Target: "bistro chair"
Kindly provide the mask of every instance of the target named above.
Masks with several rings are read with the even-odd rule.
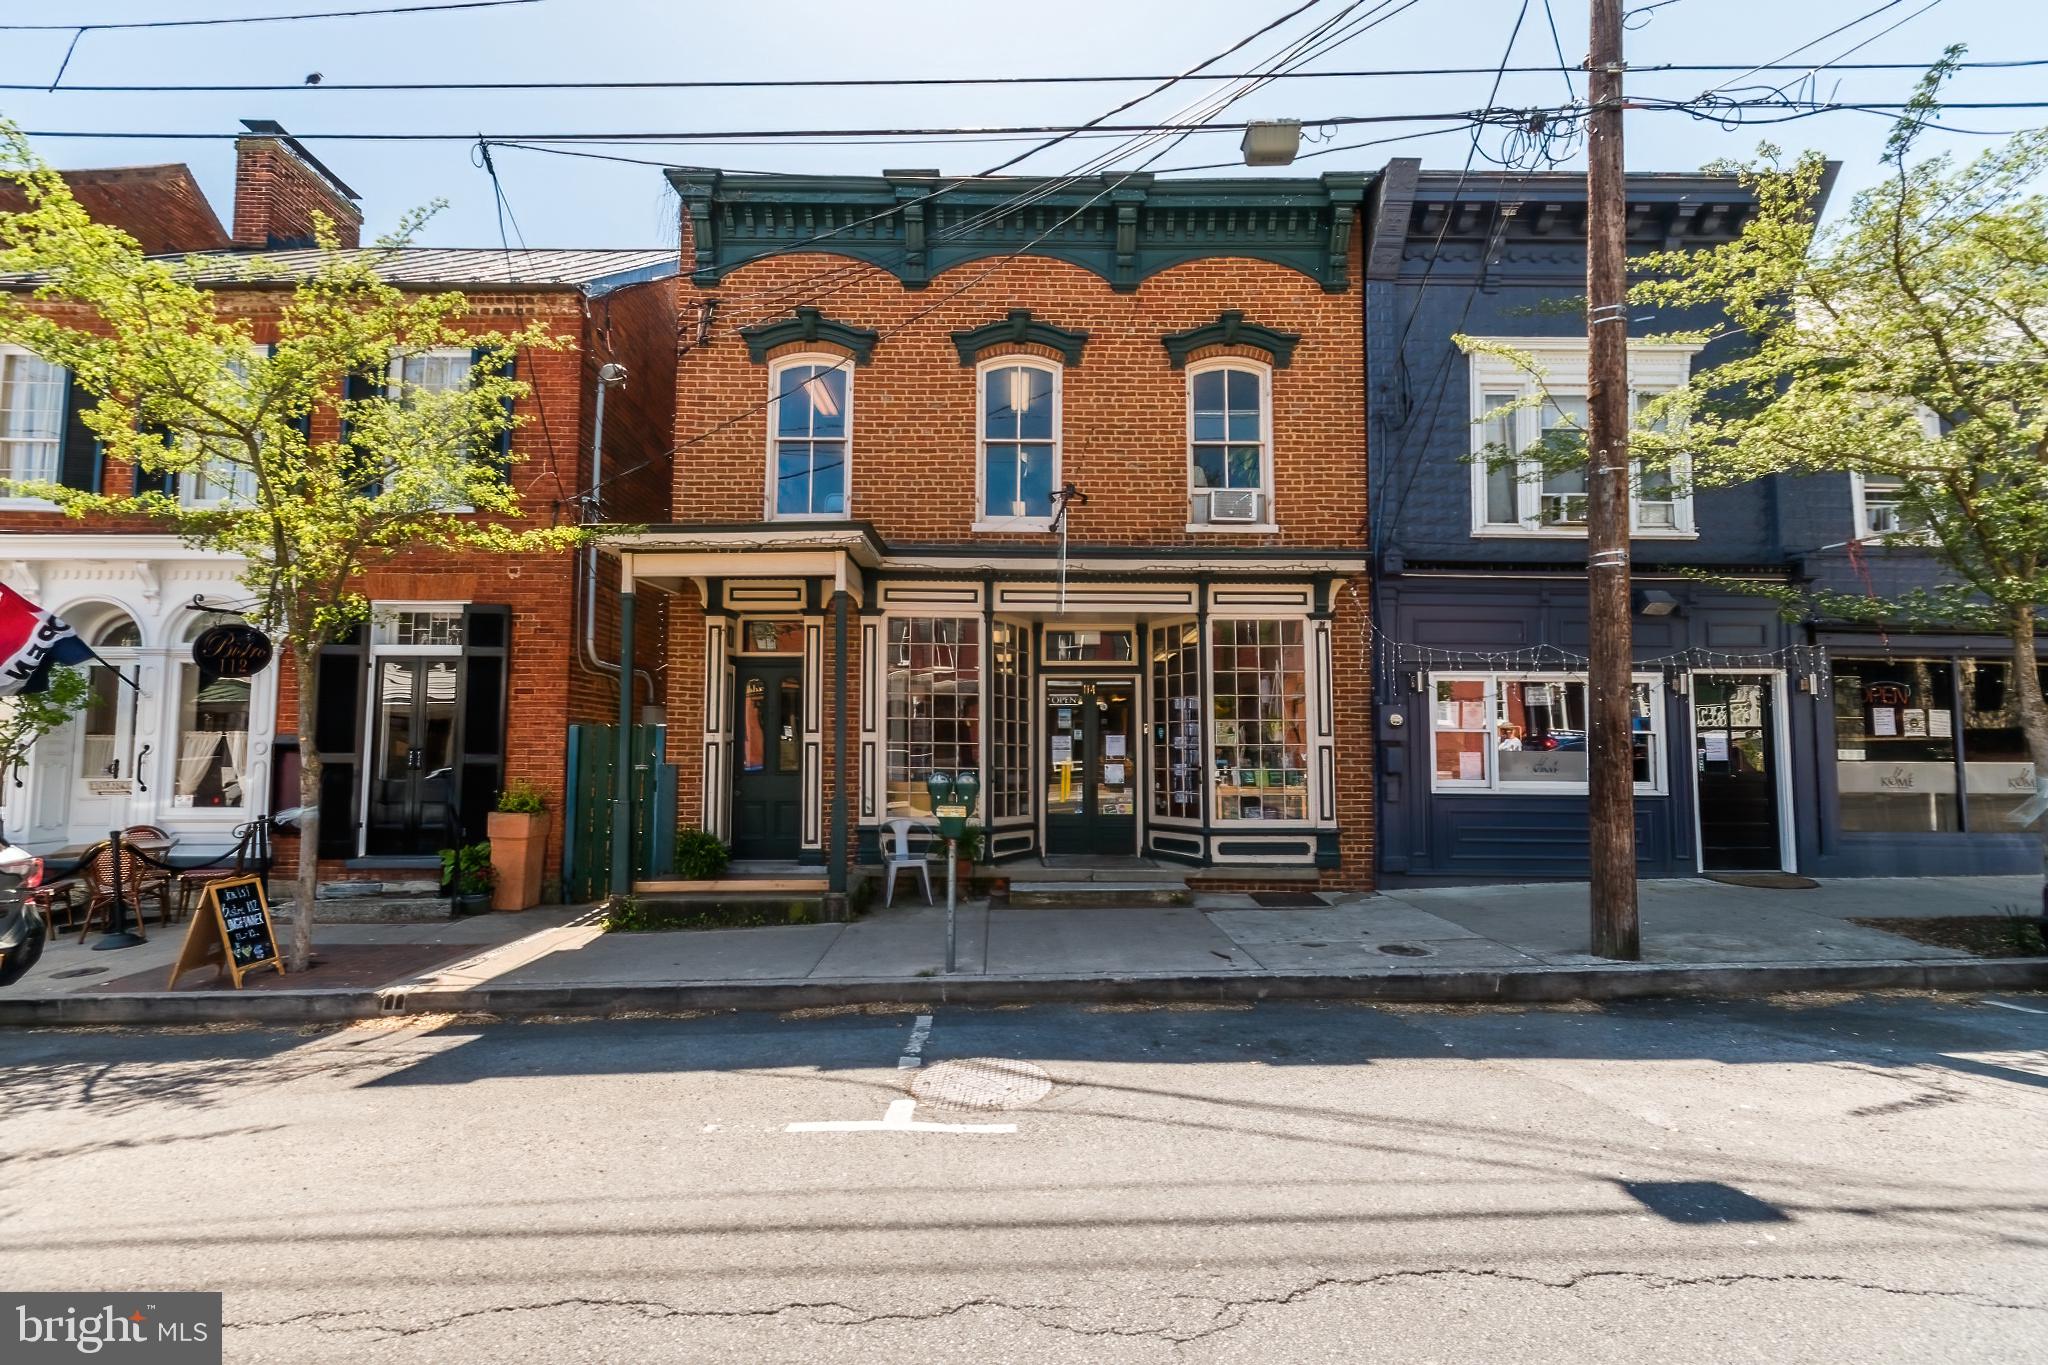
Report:
[[[224,864],[183,869],[177,873],[178,895],[177,917],[182,921],[202,901],[206,888],[213,883],[268,870],[267,821],[259,819],[237,827],[234,833],[237,841],[230,860]]]
[[[85,884],[75,876],[68,876],[57,880],[45,883],[29,893],[29,904],[44,919],[47,937],[54,937],[58,930],[54,922],[57,911],[61,909],[66,920],[65,930],[71,929],[79,911],[80,897],[86,890]]]
[[[922,855],[913,856],[909,844],[909,832],[914,827],[922,827],[921,822],[905,818],[895,818],[885,822],[887,843],[882,853],[885,877],[885,909],[891,905],[898,875],[907,870],[915,870],[920,880],[928,906],[934,904],[928,862]]]
[[[167,873],[146,863],[141,854],[124,847],[119,856],[119,883],[122,896],[128,900],[134,911],[132,930],[141,938],[146,938],[143,928],[143,897],[153,895],[158,899],[160,923],[169,923],[171,879]],[[90,848],[80,862],[78,876],[88,889],[88,902],[79,937],[81,943],[91,930],[96,918],[103,918],[111,927],[115,902],[115,859],[111,843],[104,841]]]

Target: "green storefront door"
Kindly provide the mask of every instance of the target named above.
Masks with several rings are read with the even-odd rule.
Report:
[[[1137,688],[1135,680],[1075,681],[1048,679],[1045,730],[1047,736],[1046,847],[1049,855],[1134,855],[1136,851],[1136,804],[1135,735]]]
[[[746,663],[737,673],[737,713],[734,719],[735,786],[731,845],[734,858],[750,860],[796,860],[800,847],[801,779],[801,679],[799,665],[792,663]]]

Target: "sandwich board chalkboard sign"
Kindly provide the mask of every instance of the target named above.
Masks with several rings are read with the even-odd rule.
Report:
[[[225,971],[239,990],[247,973],[269,966],[281,974],[285,972],[259,876],[219,880],[206,885],[201,905],[194,915],[178,958],[172,968],[168,986],[174,986],[183,973],[210,964]]]

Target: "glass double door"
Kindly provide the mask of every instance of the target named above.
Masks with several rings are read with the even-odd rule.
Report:
[[[369,782],[364,853],[374,856],[414,856],[434,853],[459,839],[455,821],[456,781],[456,729],[458,662],[455,658],[383,657],[374,660],[372,712],[375,746]]]
[[[1053,677],[1046,683],[1046,848],[1049,855],[1135,855],[1137,834],[1136,807],[1138,784],[1136,761],[1137,680],[1071,681]]]

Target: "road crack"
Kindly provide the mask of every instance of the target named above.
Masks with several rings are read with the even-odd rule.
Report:
[[[406,1325],[355,1321],[366,1316],[362,1311],[314,1311],[276,1319],[255,1319],[225,1324],[233,1331],[302,1326],[334,1334],[370,1334],[387,1341],[436,1333],[483,1317],[576,1309],[625,1311],[653,1320],[756,1320],[798,1315],[822,1325],[859,1328],[902,1322],[934,1322],[981,1310],[1015,1314],[1049,1330],[1085,1337],[1152,1338],[1179,1346],[1219,1335],[1241,1326],[1256,1309],[1289,1307],[1329,1291],[1438,1279],[1496,1280],[1569,1293],[1601,1280],[1627,1280],[1654,1291],[1694,1288],[1726,1288],[1752,1284],[1816,1284],[1887,1295],[1948,1300],[1976,1307],[2019,1312],[2048,1312],[2048,1304],[2007,1302],[1960,1290],[1908,1288],[1828,1274],[1739,1272],[1696,1276],[1678,1276],[1631,1270],[1593,1270],[1556,1278],[1492,1268],[1450,1266],[1387,1271],[1359,1277],[1327,1276],[1279,1293],[1239,1297],[1181,1294],[1176,1299],[1209,1305],[1207,1323],[1197,1326],[1094,1326],[1075,1319],[1071,1310],[1057,1304],[1021,1303],[983,1294],[915,1311],[866,1311],[838,1300],[802,1300],[751,1308],[693,1308],[653,1299],[582,1296],[486,1306]]]

